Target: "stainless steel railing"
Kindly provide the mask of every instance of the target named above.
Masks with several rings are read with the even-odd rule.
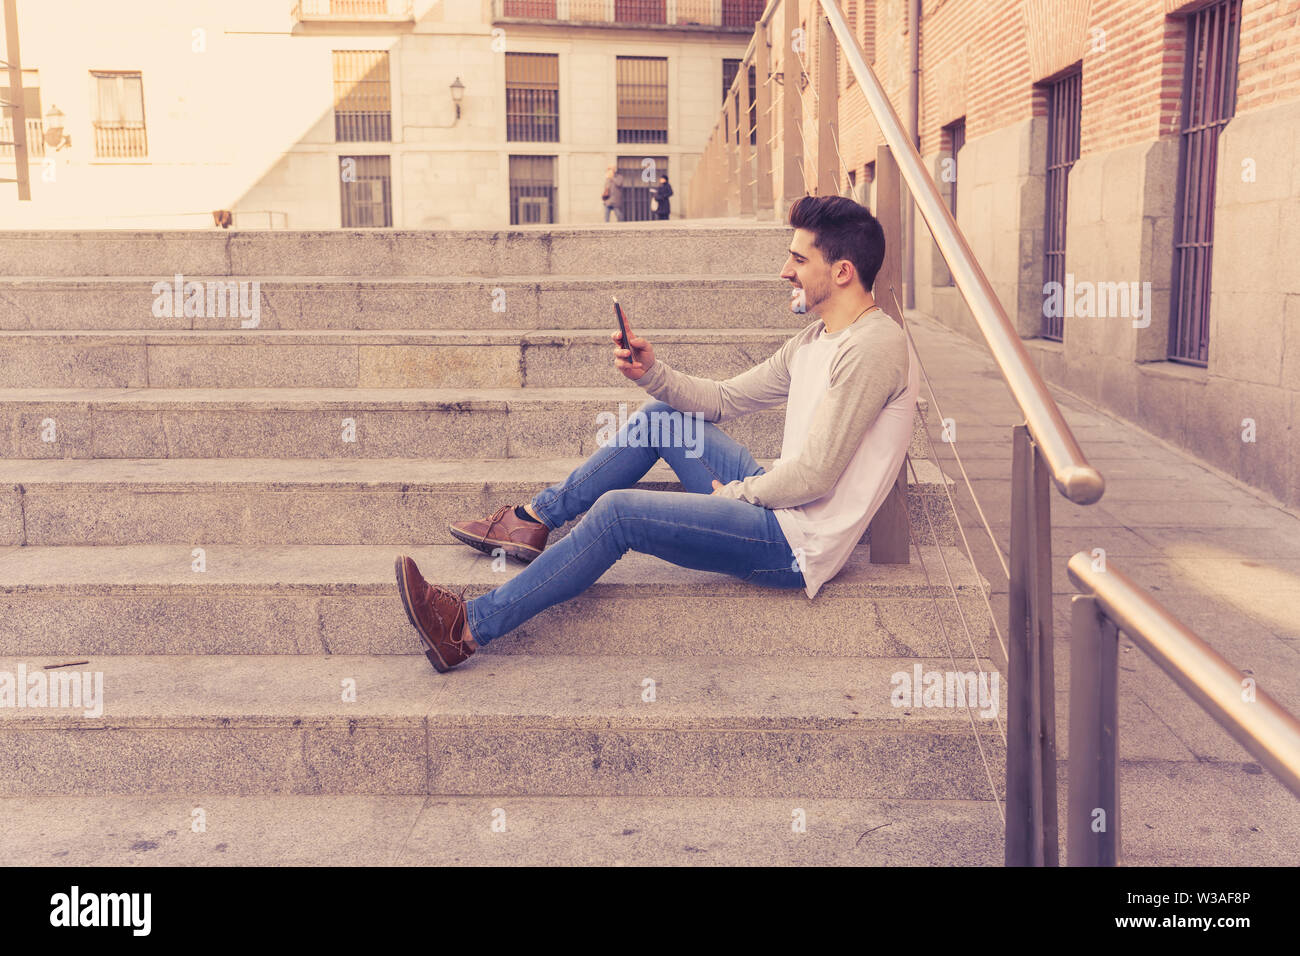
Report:
[[[1123,633],[1169,675],[1178,686],[1296,796],[1300,798],[1300,722],[1263,691],[1112,564],[1099,564],[1089,552],[1079,551],[1070,558],[1067,569],[1070,580],[1084,593],[1072,597],[1070,752],[1069,781],[1068,860],[1071,865],[1115,865],[1119,862],[1118,685],[1118,634]]]

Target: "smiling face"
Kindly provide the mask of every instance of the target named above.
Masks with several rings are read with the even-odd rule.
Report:
[[[790,253],[783,267],[781,277],[791,282],[794,288],[803,290],[803,311],[809,313],[815,312],[828,302],[834,291],[830,267],[819,250],[813,246],[814,233],[805,229],[796,229],[789,249]],[[792,294],[790,307],[792,312],[799,313],[800,298]],[[847,264],[842,262],[841,269]],[[850,281],[855,281],[850,275]]]

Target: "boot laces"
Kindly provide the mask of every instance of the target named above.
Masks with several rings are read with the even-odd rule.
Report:
[[[448,641],[464,654],[465,642],[459,631],[451,635],[451,628],[443,614],[441,607],[447,597],[455,596],[458,602],[464,604],[464,596],[469,586],[468,582],[457,595],[449,589],[426,583],[430,593],[427,601],[437,619],[444,634],[448,635]],[[452,613],[452,626],[458,613],[461,609],[459,604]],[[466,622],[468,616],[466,609]]]
[[[501,506],[489,516],[487,532],[487,536],[491,536],[494,526],[501,522],[507,511],[512,511],[512,506],[508,504]]]

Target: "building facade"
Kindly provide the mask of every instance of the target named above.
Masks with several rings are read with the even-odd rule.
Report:
[[[0,220],[6,228],[96,228],[197,227],[214,224],[213,210],[229,210],[237,228],[495,228],[514,223],[603,221],[601,194],[607,165],[619,167],[626,182],[623,218],[650,218],[648,188],[664,170],[675,185],[689,178],[721,101],[725,70],[740,57],[763,4],[749,0],[209,0],[179,5],[165,0],[136,0],[125,8],[85,0],[56,4],[17,0],[30,161],[31,201],[19,202],[13,184],[0,184]],[[0,147],[0,179],[14,175],[13,147]]]
[[[911,36],[910,0],[842,0],[845,19],[905,126],[914,75],[919,152],[1042,375],[1294,507],[1300,503],[1300,282],[1300,10],[1297,0],[915,0],[918,36]],[[774,78],[758,107],[766,110],[767,156],[750,168],[771,170],[769,187],[743,196],[735,162],[718,158],[732,121],[719,117],[695,183],[687,183],[689,214],[782,216],[793,198],[818,191],[828,142],[835,190],[873,206],[874,165],[882,137],[836,43],[834,136],[825,140],[818,96],[820,7],[809,0],[777,1],[768,11],[756,39],[768,47]],[[912,305],[974,338],[982,338],[919,214],[913,244]]]
[[[1300,501],[1300,301],[1300,167],[1295,158],[1300,126],[1300,4],[1278,0],[1039,0],[1004,3],[937,3],[922,27],[923,60],[921,150],[940,183],[950,171],[958,220],[1044,376],[1295,507]],[[973,323],[923,223],[917,225],[915,305],[973,334]],[[953,127],[965,137],[953,152]]]

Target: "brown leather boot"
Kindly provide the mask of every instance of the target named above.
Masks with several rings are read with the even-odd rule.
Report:
[[[527,563],[536,558],[545,549],[550,530],[544,523],[528,521],[515,516],[514,505],[503,505],[490,515],[483,519],[454,522],[449,525],[449,531],[455,538],[484,553],[491,554],[497,548],[502,548],[506,554]]]
[[[428,648],[426,656],[438,672],[445,672],[468,658],[476,649],[466,628],[467,612],[463,594],[458,595],[449,590],[427,583],[410,557],[398,556],[395,565],[398,589],[409,620]]]

